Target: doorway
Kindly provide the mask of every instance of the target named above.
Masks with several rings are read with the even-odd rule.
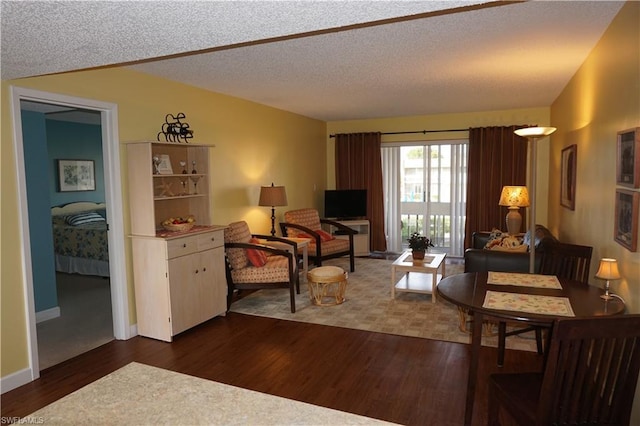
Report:
[[[39,364],[43,370],[113,340],[113,328],[108,255],[107,227],[108,221],[105,207],[103,145],[101,133],[101,112],[22,100],[21,107],[26,175],[30,230],[39,229],[31,234],[31,239]],[[61,169],[73,170],[77,161],[86,171],[89,184],[79,188],[63,183]],[[76,223],[73,219],[94,214],[89,223]]]
[[[389,250],[399,252],[406,248],[408,237],[415,232],[426,236],[434,243],[436,252],[443,252],[455,257],[461,257],[464,240],[465,211],[468,141],[437,141],[394,144],[384,144],[382,148],[383,176],[385,198],[385,208],[387,243]]]
[[[21,88],[12,86],[11,91],[16,168],[18,176],[18,198],[20,214],[23,219],[20,225],[23,244],[23,282],[25,286],[28,338],[30,360],[29,367],[32,381],[39,377],[40,365],[38,353],[38,344],[33,280],[34,266],[32,259],[30,237],[31,227],[26,182],[26,160],[24,150],[21,104],[23,101],[54,105],[75,109],[80,109],[99,113],[100,117],[104,171],[104,194],[109,230],[107,234],[109,253],[110,296],[112,308],[112,330],[116,339],[129,339],[133,334],[130,327],[128,297],[124,256],[124,232],[121,187],[119,146],[117,122],[117,106],[113,104]]]

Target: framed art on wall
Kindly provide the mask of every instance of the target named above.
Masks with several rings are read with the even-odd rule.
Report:
[[[78,191],[93,191],[96,189],[95,184],[94,160],[58,160],[59,182],[59,192]]]
[[[615,231],[614,238],[617,242],[631,251],[635,252],[637,248],[638,222],[638,218],[640,202],[640,192],[635,192],[621,189],[617,189],[615,203]]]
[[[617,165],[616,182],[618,185],[627,186],[633,188],[640,188],[640,128],[635,128],[623,131],[617,133]]]
[[[562,150],[561,159],[561,180],[560,201],[561,205],[570,209],[575,210],[576,173],[577,163],[577,145],[574,144],[567,147]]]

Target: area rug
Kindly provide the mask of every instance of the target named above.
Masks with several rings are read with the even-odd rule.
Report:
[[[76,424],[99,425],[129,424],[134,425],[357,425],[392,424],[378,420],[223,384],[134,362],[82,388],[20,420],[19,424],[67,425]]]
[[[296,295],[296,313],[290,313],[288,289],[259,290],[233,303],[230,311],[246,314],[377,332],[461,343],[470,343],[470,334],[459,330],[457,307],[439,297],[434,305],[431,300],[432,295],[413,293],[396,293],[396,298],[391,298],[391,260],[384,259],[356,258],[355,272],[349,274],[346,296],[346,300],[342,305],[320,307],[311,304],[306,283],[301,282],[301,294]],[[510,349],[536,351],[534,333],[527,333],[506,339],[506,347]],[[349,258],[327,260],[323,265],[338,266],[349,271]],[[446,264],[446,276],[463,272],[463,265]],[[482,338],[482,345],[497,347],[497,336]]]

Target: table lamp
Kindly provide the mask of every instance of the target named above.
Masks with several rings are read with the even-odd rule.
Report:
[[[275,227],[275,206],[287,206],[287,200],[285,188],[284,186],[274,186],[273,182],[271,186],[262,186],[260,194],[259,203],[260,206],[270,206],[272,210],[271,220],[272,224],[271,235],[274,236],[276,232]]]
[[[617,261],[616,259],[608,258],[601,259],[599,267],[595,277],[606,280],[605,290],[605,294],[599,297],[605,300],[613,299],[609,292],[610,284],[610,280],[619,279],[621,278],[618,268]]]
[[[499,205],[508,207],[508,212],[506,216],[506,222],[507,230],[510,235],[515,235],[519,233],[522,221],[522,217],[519,211],[520,207],[529,207],[529,196],[527,188],[524,186],[504,186],[502,190]]]

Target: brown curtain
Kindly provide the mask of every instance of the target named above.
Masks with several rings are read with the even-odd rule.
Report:
[[[471,246],[471,239],[473,231],[485,231],[494,228],[505,229],[505,219],[507,212],[507,208],[498,205],[502,187],[506,185],[526,185],[527,153],[527,139],[514,134],[514,130],[527,126],[469,128],[469,152],[466,206],[465,249]],[[525,209],[520,208],[520,212],[523,217],[523,223],[526,224]]]
[[[381,132],[372,132],[370,133],[344,134],[336,134],[335,152],[336,189],[367,189],[367,203],[368,219],[370,223],[370,251],[386,251],[386,240],[384,232],[384,216],[381,150]]]

